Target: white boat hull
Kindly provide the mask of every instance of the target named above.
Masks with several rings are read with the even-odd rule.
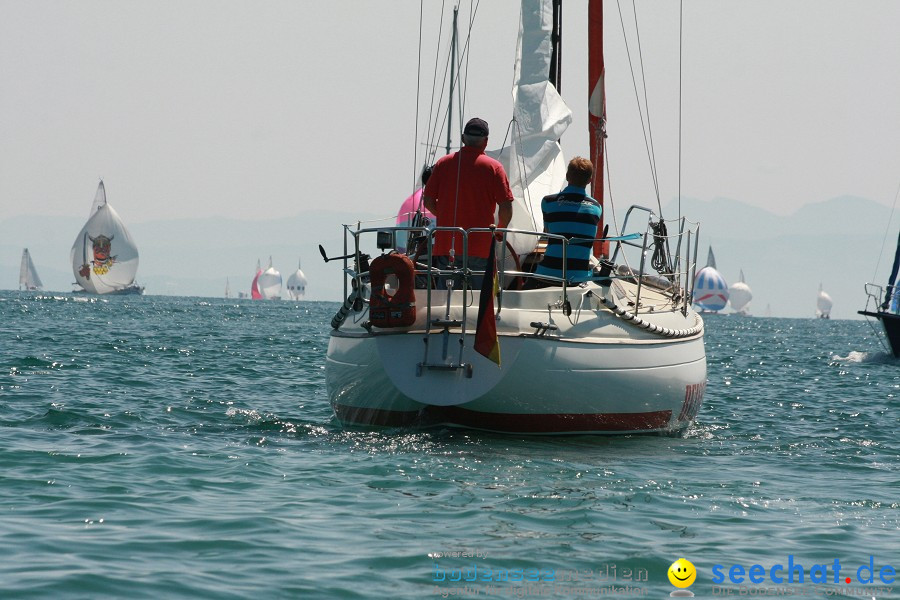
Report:
[[[690,310],[686,316],[676,310],[643,315],[668,328],[686,330],[682,325],[693,325],[693,333],[676,337],[664,337],[627,322],[599,303],[599,286],[591,286],[594,296],[576,288],[575,298],[581,297],[582,309],[573,306],[571,318],[546,308],[560,296],[559,289],[504,293],[505,305],[497,322],[501,351],[501,368],[473,350],[478,293],[466,315],[467,328],[460,361],[460,328],[450,330],[445,359],[442,333],[425,334],[426,311],[419,307],[416,324],[400,331],[346,325],[332,332],[326,363],[327,388],[336,415],[343,424],[370,426],[444,425],[502,432],[553,434],[675,432],[685,429],[699,411],[706,380],[706,364],[701,319]],[[550,322],[559,329],[541,334],[531,322]],[[422,366],[426,364],[471,364],[471,370]],[[443,310],[443,293],[435,292],[432,305]],[[452,306],[451,317],[462,320],[462,306]],[[425,291],[417,289],[417,306],[425,305]],[[361,325],[365,320],[365,309],[355,318]],[[445,316],[432,313],[432,319]]]

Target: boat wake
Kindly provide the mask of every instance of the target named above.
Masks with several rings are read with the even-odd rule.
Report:
[[[851,351],[845,358],[835,354],[831,358],[832,362],[847,363],[882,364],[892,364],[899,361],[890,352],[867,352]]]

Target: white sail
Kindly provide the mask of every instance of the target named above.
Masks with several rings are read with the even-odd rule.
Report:
[[[729,287],[729,301],[734,311],[740,313],[746,313],[750,302],[752,299],[752,292],[749,286],[745,281],[742,269],[740,272],[740,280]]]
[[[262,298],[267,300],[276,299],[280,299],[282,288],[282,275],[272,265],[272,260],[270,256],[270,261],[267,270],[260,275],[257,280],[257,285]]]
[[[513,89],[514,116],[512,144],[495,154],[506,170],[514,197],[513,215],[509,228],[543,232],[543,217],[540,203],[544,196],[559,192],[565,185],[566,164],[558,141],[572,121],[572,113],[548,78],[551,62],[553,11],[551,3],[538,0],[522,1],[522,11],[519,32],[520,43],[516,66],[516,83]],[[537,236],[511,234],[508,239],[518,256],[525,256],[534,249],[538,240]]]
[[[299,300],[304,298],[307,284],[308,282],[306,277],[301,268],[300,262],[298,264],[298,268],[294,273],[289,276],[287,283],[287,289],[291,299],[294,300]]]
[[[87,293],[102,294],[121,292],[134,286],[134,280],[138,268],[139,258],[137,247],[127,228],[115,210],[106,202],[105,189],[101,180],[95,200],[95,204],[90,217],[75,239],[71,250],[70,257],[76,282]]]
[[[99,208],[107,203],[106,196],[105,187],[102,179],[99,184],[88,216],[89,218],[95,214]]]
[[[817,299],[817,309],[816,313],[819,318],[829,318],[833,303],[832,299],[829,294],[823,291],[821,283],[820,283]]]
[[[43,285],[38,275],[29,251],[26,247],[23,251],[20,270],[19,282],[20,290],[26,290],[30,291],[41,290]]]

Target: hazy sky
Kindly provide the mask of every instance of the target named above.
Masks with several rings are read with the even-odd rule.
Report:
[[[104,177],[110,201],[127,222],[215,215],[238,218],[276,218],[327,205],[390,215],[412,189],[416,168],[416,115],[416,83],[419,3],[412,0],[351,1],[115,0],[0,0],[0,220],[19,214],[87,215],[99,177]],[[900,2],[886,0],[684,0],[682,194],[707,200],[726,196],[785,215],[806,204],[849,193],[892,205],[900,176]],[[671,0],[638,1],[643,56],[663,205],[677,194],[678,4]],[[465,117],[480,115],[492,123],[491,147],[499,146],[511,113],[510,91],[518,20],[518,1],[481,0],[472,33]],[[608,41],[607,86],[613,195],[619,205],[654,203],[641,131],[635,127],[634,90],[623,50],[617,2],[606,6]],[[587,154],[584,1],[566,1],[563,94],[575,112],[575,123],[562,141],[566,155]],[[427,111],[434,57],[436,16],[427,15],[421,112]],[[631,28],[631,4],[623,2]]]

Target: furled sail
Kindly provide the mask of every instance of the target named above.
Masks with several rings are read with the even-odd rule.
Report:
[[[710,246],[708,257],[707,266],[700,270],[695,276],[693,304],[700,310],[714,312],[724,309],[728,302],[729,296],[729,288],[723,276],[716,270],[714,254]]]
[[[749,286],[745,281],[743,272],[741,269],[739,282],[732,284],[729,289],[729,301],[734,311],[740,313],[746,313],[750,302],[752,299],[752,292]]]
[[[301,265],[298,260],[298,268],[294,273],[289,276],[287,283],[287,288],[289,295],[292,300],[299,300],[304,298],[307,284],[307,278],[301,269]]]
[[[565,185],[566,164],[558,141],[572,121],[572,113],[549,79],[552,49],[553,9],[551,0],[522,0],[519,33],[519,52],[516,63],[516,82],[513,89],[514,117],[512,143],[495,155],[506,170],[515,200],[510,228],[542,232],[543,228],[541,201],[544,196],[559,192]],[[512,234],[509,237],[510,244],[520,257],[532,251],[538,242],[538,237]]]
[[[272,260],[270,256],[269,266],[257,279],[257,285],[262,298],[267,300],[276,299],[280,299],[282,288],[282,275],[272,265]]]
[[[38,275],[29,251],[26,247],[23,251],[20,270],[19,282],[20,290],[36,291],[42,289],[43,285]]]
[[[90,217],[74,241],[70,255],[76,282],[86,293],[103,294],[120,292],[133,286],[139,262],[139,257],[137,247],[130,233],[116,211],[107,203],[104,185],[102,180],[99,185]]]

